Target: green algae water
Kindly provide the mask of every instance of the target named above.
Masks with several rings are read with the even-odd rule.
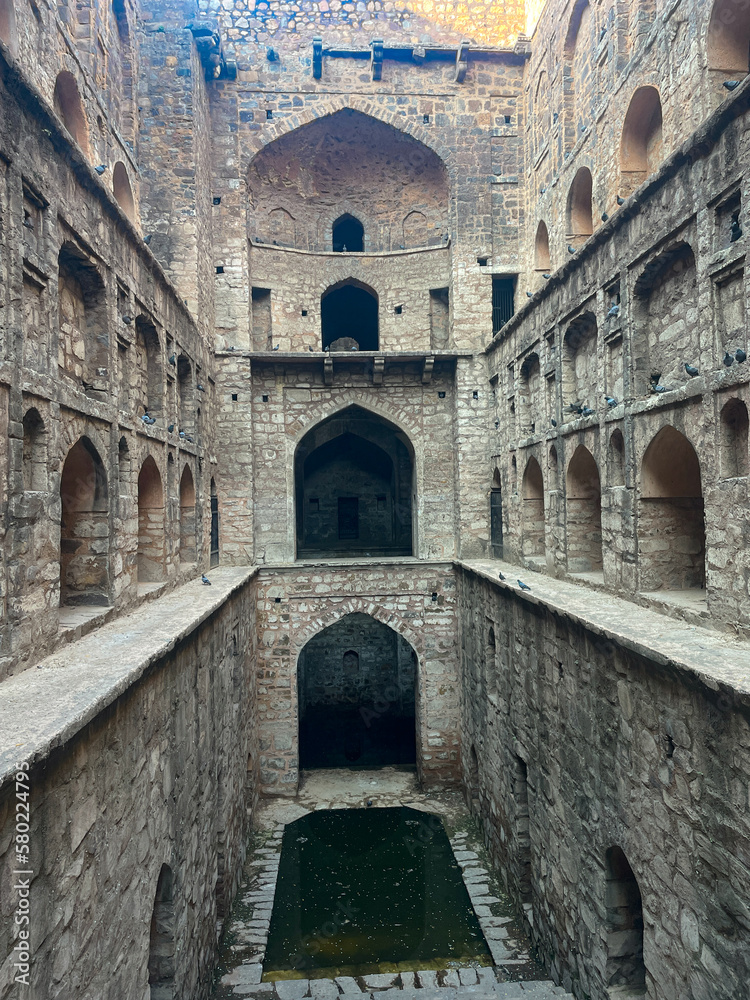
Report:
[[[493,963],[443,825],[438,816],[403,807],[383,809],[348,809],[313,812],[286,827],[283,838],[280,866],[264,966],[264,981],[432,969],[471,964],[489,965]]]

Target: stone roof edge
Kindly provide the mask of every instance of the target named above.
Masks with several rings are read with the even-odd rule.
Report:
[[[0,683],[0,792],[13,778],[19,762],[37,765],[66,744],[142,679],[153,665],[170,653],[226,604],[228,600],[257,576],[258,567],[218,567],[211,571],[212,589],[203,586],[198,578],[108,624],[45,658],[35,667],[30,667]],[[191,609],[186,613],[183,605],[188,598]],[[118,668],[118,652],[123,659]]]

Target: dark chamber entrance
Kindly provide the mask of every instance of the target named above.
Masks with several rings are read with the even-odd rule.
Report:
[[[304,769],[321,768],[374,768],[392,765],[413,766],[416,761],[415,710],[416,656],[411,646],[396,632],[366,614],[349,614],[313,638],[301,651],[298,662],[298,683],[300,714],[300,767]]]
[[[412,556],[412,484],[413,470],[410,444],[402,433],[387,421],[357,406],[352,406],[318,425],[304,437],[297,450],[295,461],[295,487],[297,507],[297,558],[325,558],[345,556]]]
[[[322,335],[322,346],[324,350],[341,351],[378,351],[379,335],[378,299],[374,292],[359,284],[348,282],[342,285],[334,286],[324,293],[321,303]]]
[[[402,807],[386,809],[328,810],[311,813],[286,827],[264,968],[264,981],[315,976],[365,975],[378,972],[444,968],[452,964],[493,964],[442,822],[437,816]]]

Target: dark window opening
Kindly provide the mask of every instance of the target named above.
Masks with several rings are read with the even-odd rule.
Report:
[[[513,316],[515,312],[515,277],[494,277],[492,284],[492,300],[493,334],[498,332]]]
[[[490,496],[491,530],[491,548],[493,557],[500,559],[503,557],[503,524],[502,491],[498,486],[497,488],[492,488]]]
[[[340,540],[351,540],[359,538],[359,498],[341,497],[338,500],[338,536]]]
[[[322,346],[324,350],[339,351],[377,351],[379,347],[379,329],[378,300],[375,294],[358,285],[348,283],[325,292],[321,302]]]
[[[211,514],[210,537],[210,566],[214,566],[219,564],[220,557],[219,544],[219,515],[218,498],[214,481],[212,478],[211,483],[211,491],[210,504]]]
[[[334,252],[364,252],[364,226],[353,215],[345,214],[335,221],[332,228],[332,243]]]

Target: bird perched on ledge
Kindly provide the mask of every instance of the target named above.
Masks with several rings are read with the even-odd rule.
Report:
[[[609,310],[607,314],[607,318],[613,318],[619,315],[620,309],[620,304],[614,304]]]
[[[211,585],[211,581],[209,580],[205,574],[202,574],[201,579],[202,584],[205,585]]]
[[[518,579],[517,581],[520,589],[526,591],[530,591],[531,587],[523,582],[522,580]]]
[[[741,81],[737,80],[729,80],[723,82],[722,86],[726,89],[731,92],[737,89],[740,85]]]
[[[102,164],[94,167],[94,171],[100,176],[107,170],[107,164]]]
[[[700,374],[699,369],[689,363],[685,363],[684,366],[686,373],[692,378],[696,377]]]
[[[734,363],[735,359],[734,356],[727,351],[726,350],[723,359],[723,364],[727,367],[731,367]]]
[[[740,348],[735,352],[735,358],[738,364],[744,363],[747,359],[747,355],[745,351]]]
[[[498,571],[498,576],[499,580],[504,582],[505,580],[505,578],[502,572]]]
[[[618,400],[615,398],[606,394],[605,395],[605,399],[609,407],[612,408],[616,407],[618,404]]]

